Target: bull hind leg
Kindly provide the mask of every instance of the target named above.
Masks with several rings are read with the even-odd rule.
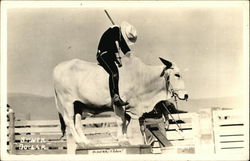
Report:
[[[59,112],[58,113],[60,122],[62,135],[60,139],[61,139],[65,136],[66,126],[66,125],[63,118],[62,114]]]
[[[79,101],[76,101],[72,104],[74,104],[74,121],[76,129],[77,132],[84,141],[83,144],[84,142],[83,146],[87,146],[86,145],[90,146],[90,142],[85,135],[83,131],[82,120],[82,119],[86,119],[86,117],[83,118],[82,116],[83,110],[86,106],[83,103]]]
[[[87,139],[83,133],[81,133],[81,127],[79,130],[81,119],[81,115],[77,113],[78,114],[75,114],[74,105],[73,103],[69,103],[69,102],[63,105],[68,108],[65,108],[64,116],[64,120],[66,124],[67,128],[67,131],[68,135],[72,135],[76,143],[83,145],[85,145],[89,143],[88,139]]]

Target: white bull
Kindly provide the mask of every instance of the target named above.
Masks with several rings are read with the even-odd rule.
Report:
[[[77,59],[63,62],[56,66],[53,72],[56,103],[60,118],[63,135],[64,135],[66,125],[69,129],[69,131],[73,136],[76,142],[86,145],[90,143],[84,134],[80,121],[82,112],[95,113],[114,110],[117,119],[119,124],[118,127],[118,138],[123,138],[126,134],[127,127],[125,113],[124,109],[121,107],[115,107],[112,109],[109,90],[108,75],[101,66],[99,66],[95,63],[88,62]],[[183,80],[176,65],[166,60],[160,58],[163,63],[161,66],[152,66],[144,64],[139,58],[131,54],[130,57],[123,56],[123,66],[119,71],[119,78],[120,76],[119,85],[121,98],[128,101],[129,105],[126,109],[126,114],[133,118],[138,119],[144,112],[148,112],[152,110],[155,104],[161,100],[165,100],[170,98],[173,91],[182,99],[187,99],[187,94],[185,90]],[[137,127],[139,130],[139,123]]]

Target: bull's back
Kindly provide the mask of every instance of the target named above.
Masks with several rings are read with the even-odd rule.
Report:
[[[71,83],[71,85],[74,85],[80,78],[85,76],[86,77],[90,71],[98,71],[97,66],[96,64],[89,62],[84,61],[79,59],[73,59],[71,60],[62,62],[55,67],[53,73],[53,78],[56,84],[57,83]]]
[[[54,69],[53,73],[54,83],[54,87],[57,92],[60,96],[63,96],[69,98],[69,96],[73,99],[81,100],[82,102],[87,103],[99,101],[97,102],[103,102],[103,100],[98,101],[100,100],[98,99],[104,99],[109,98],[108,85],[108,75],[101,66],[99,66],[95,63],[88,62],[81,60],[77,59],[73,59],[73,60],[63,62],[57,65]]]
[[[71,77],[73,76],[75,72],[77,72],[75,69],[74,71],[75,65],[73,64],[78,63],[79,65],[79,60],[77,59],[72,59],[74,60],[65,61],[58,64],[54,69],[53,74],[53,78],[55,83],[60,83],[65,82],[66,78],[67,77]]]

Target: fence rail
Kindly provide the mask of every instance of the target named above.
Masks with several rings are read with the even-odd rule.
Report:
[[[213,111],[213,125],[214,129],[215,147],[216,153],[227,153],[225,154],[232,153],[244,153],[246,150],[246,127],[244,123],[243,111],[241,110],[225,110],[223,111]]]
[[[62,134],[61,133],[60,124],[59,120],[15,120],[14,113],[10,113],[8,117],[9,117],[9,121],[7,125],[8,133],[7,147],[10,154],[15,154],[19,155],[24,154],[67,154],[67,141],[66,137],[60,139]],[[117,129],[116,126],[116,122],[115,118],[111,117],[105,117],[104,119],[101,117],[96,118],[95,117],[91,118],[88,118],[82,121],[83,127],[87,137],[93,140],[95,136],[103,138],[106,140],[106,144],[112,144],[112,140],[114,142],[112,139],[111,134],[116,133]]]
[[[220,154],[227,153],[231,153],[240,154],[246,150],[246,126],[243,119],[241,110],[212,110],[211,114],[205,113],[195,113],[173,114],[174,119],[184,121],[178,124],[180,128],[178,131],[178,126],[172,121],[168,128],[166,126],[166,133],[167,139],[174,145],[165,149],[165,153],[175,153],[179,154],[184,153],[206,153],[208,152]],[[61,135],[60,123],[59,120],[15,120],[14,113],[9,113],[9,120],[7,128],[8,130],[8,136],[7,145],[9,153],[18,155],[29,154],[67,154],[67,145],[71,145],[67,141],[66,137],[60,139]],[[102,146],[117,146],[117,140],[111,137],[116,135],[117,129],[116,121],[114,117],[98,117],[88,118],[82,121],[84,131],[88,139],[93,139],[102,138]],[[163,153],[159,143],[156,139],[152,148],[153,153]]]
[[[164,153],[171,153],[180,154],[185,153],[192,154],[196,153],[198,147],[197,136],[199,132],[198,126],[196,126],[196,122],[200,119],[197,113],[183,113],[181,114],[172,114],[174,120],[170,120],[170,122],[169,127],[166,127],[166,134],[167,138],[173,146],[172,146],[165,148]],[[153,150],[157,153],[162,153],[160,145],[156,139],[155,141],[156,145],[154,145]],[[179,122],[177,127],[175,121]]]

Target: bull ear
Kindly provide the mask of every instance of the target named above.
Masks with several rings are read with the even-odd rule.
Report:
[[[171,67],[172,67],[172,63],[171,62],[164,59],[160,57],[159,58],[164,65],[166,65],[166,67],[167,69]]]

